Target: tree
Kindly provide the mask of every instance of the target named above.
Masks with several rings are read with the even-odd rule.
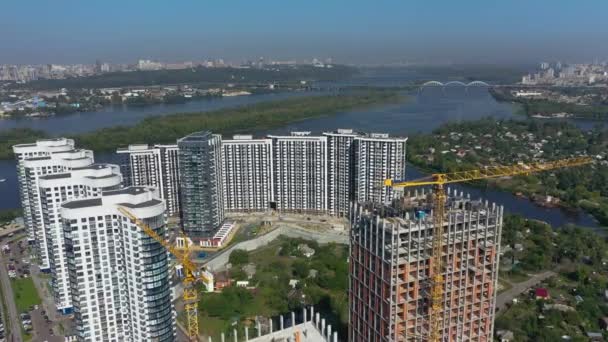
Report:
[[[308,277],[309,269],[310,269],[306,261],[300,260],[298,260],[293,263],[292,268],[293,266],[293,275],[299,278],[304,278]]]
[[[241,249],[237,249],[233,251],[232,252],[229,257],[229,262],[234,266],[241,265],[245,264],[249,262],[249,255],[247,251]]]

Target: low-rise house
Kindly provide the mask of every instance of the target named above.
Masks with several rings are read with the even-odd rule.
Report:
[[[509,342],[514,340],[514,335],[512,331],[506,330],[499,330],[496,332],[496,336],[500,342]]]
[[[601,332],[587,332],[586,334],[590,341],[603,341],[603,336]]]
[[[608,330],[608,317],[601,317],[599,321],[600,327],[605,330]]]
[[[298,249],[304,256],[308,258],[312,257],[315,253],[315,250],[307,245],[308,244],[299,244],[298,247]]]
[[[537,288],[535,291],[535,298],[538,299],[542,300],[546,300],[550,299],[550,297],[548,289],[544,288]]]

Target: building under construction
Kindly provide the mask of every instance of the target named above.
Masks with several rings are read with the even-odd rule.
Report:
[[[431,194],[422,192],[404,196],[390,206],[370,203],[355,204],[351,216],[351,243],[349,293],[350,304],[349,341],[427,341],[429,334],[429,308],[432,277],[430,273],[433,233],[433,211]],[[441,341],[492,341],[500,242],[503,208],[494,204],[470,199],[448,191],[445,209],[442,259],[444,267],[443,308],[439,315]]]

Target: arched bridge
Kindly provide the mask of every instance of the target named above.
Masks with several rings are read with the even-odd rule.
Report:
[[[442,87],[453,86],[473,87],[478,86],[483,87],[487,87],[491,86],[487,83],[482,81],[474,81],[467,83],[466,83],[459,81],[451,81],[444,83],[437,81],[427,81],[421,85],[421,87],[434,86]]]

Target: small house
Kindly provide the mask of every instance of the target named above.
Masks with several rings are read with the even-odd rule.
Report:
[[[544,288],[537,288],[535,291],[535,297],[536,299],[545,300],[550,299],[549,293],[548,289]]]
[[[608,330],[608,317],[601,317],[599,321],[600,327],[605,330]]]

